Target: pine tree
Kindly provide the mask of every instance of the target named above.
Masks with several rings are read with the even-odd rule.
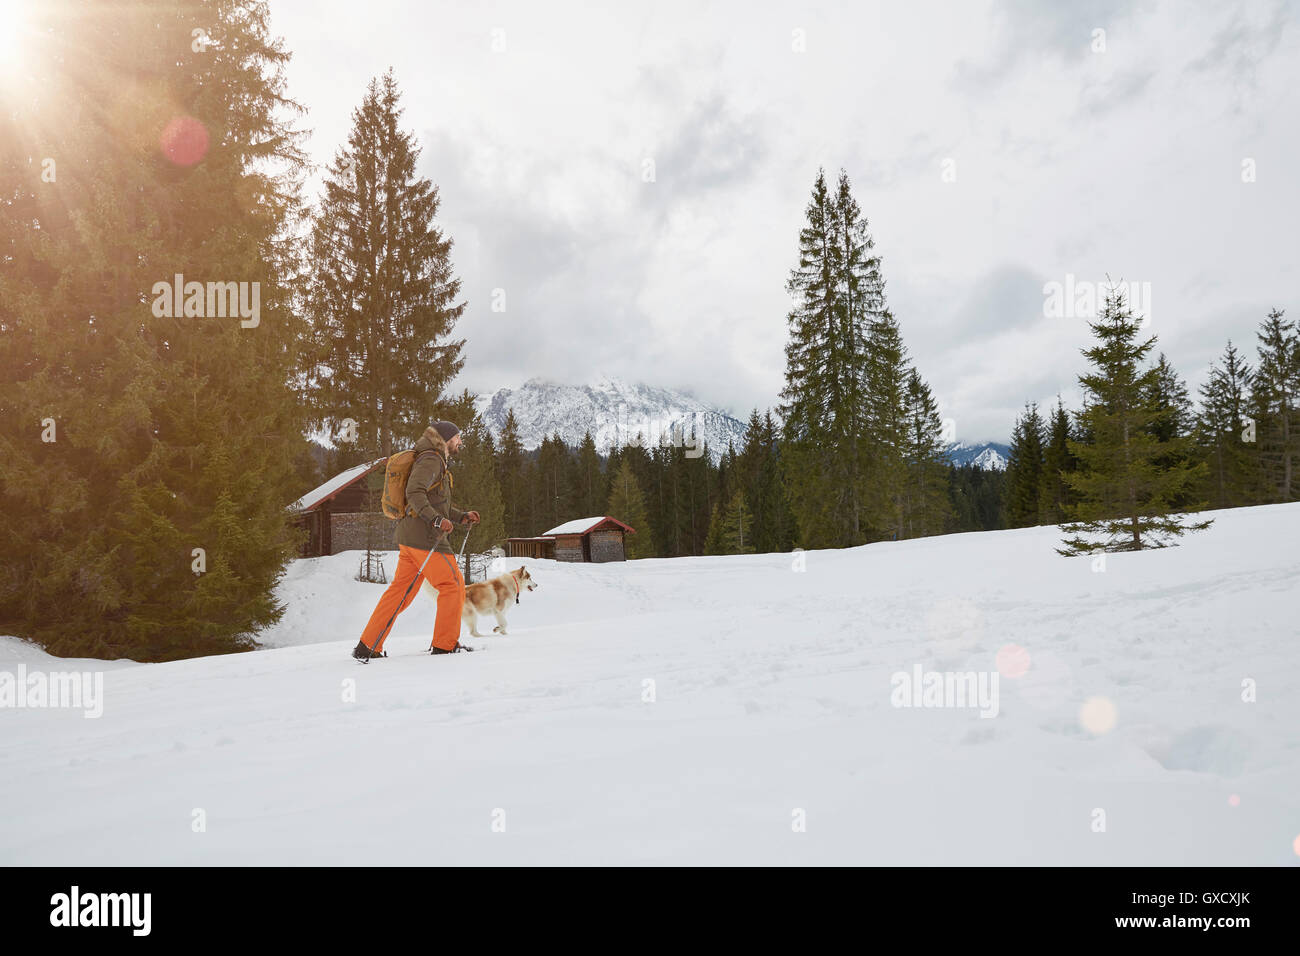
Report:
[[[1101,317],[1090,325],[1099,343],[1083,351],[1095,370],[1078,378],[1085,391],[1085,405],[1077,417],[1088,442],[1069,442],[1070,451],[1080,459],[1081,467],[1066,478],[1079,500],[1070,511],[1073,522],[1062,529],[1068,535],[1060,554],[1072,555],[1097,551],[1120,551],[1167,546],[1184,533],[1208,528],[1210,521],[1193,521],[1171,511],[1171,502],[1181,497],[1203,468],[1177,459],[1191,444],[1185,437],[1162,441],[1152,433],[1168,409],[1151,404],[1158,369],[1141,370],[1139,366],[1154,346],[1155,338],[1138,341],[1139,325],[1119,289],[1108,289]]]
[[[1044,426],[1036,404],[1026,404],[1024,414],[1017,419],[1013,431],[1007,468],[1006,503],[1007,526],[1013,528],[1035,526],[1043,523],[1040,507],[1040,500],[1045,468],[1044,447]]]
[[[1252,384],[1252,403],[1257,422],[1258,453],[1271,502],[1295,501],[1300,495],[1300,338],[1291,322],[1284,320],[1284,311],[1274,309],[1268,315],[1259,332],[1259,358]]]
[[[297,259],[291,239],[305,165],[282,72],[289,55],[269,31],[267,4],[170,0],[148,5],[31,4],[26,68],[0,116],[0,509],[10,517],[0,543],[0,631],[33,639],[58,656],[163,660],[246,649],[282,612],[272,590],[297,546],[284,507],[305,489],[294,470],[304,426],[289,381],[301,333],[288,304]],[[179,311],[169,288],[178,273],[185,284]],[[201,27],[212,43],[196,49],[193,31]]]
[[[361,426],[361,447],[369,454],[388,457],[408,435],[418,435],[431,419],[434,406],[463,366],[462,341],[449,338],[466,305],[455,301],[461,288],[450,263],[451,242],[434,224],[440,201],[437,187],[416,173],[420,153],[413,134],[400,130],[399,90],[391,71],[370,83],[360,108],[355,109],[347,146],[339,151],[328,170],[325,190],[310,238],[314,268],[305,302],[316,334],[316,347],[308,373],[316,422],[337,424],[350,418]]]
[[[621,460],[617,473],[612,477],[609,501],[605,513],[632,527],[636,533],[625,535],[626,556],[630,559],[656,556],[657,552],[648,518],[644,498],[629,456]]]
[[[1076,469],[1077,461],[1069,449],[1069,442],[1073,436],[1068,413],[1059,395],[1056,407],[1052,412],[1043,453],[1043,470],[1040,488],[1039,515],[1042,524],[1059,524],[1067,519],[1068,510],[1074,501],[1066,475]]]
[[[801,477],[801,495],[792,502],[807,540],[821,546],[860,544],[866,536],[868,376],[867,369],[868,330],[884,309],[883,284],[865,220],[852,196],[847,176],[841,173],[836,195],[832,197],[820,170],[806,212],[807,223],[800,235],[799,265],[791,272],[786,289],[797,301],[788,318],[790,338],[786,348],[786,383],[781,395],[785,456]]]
[[[724,508],[720,505],[715,508],[706,545],[706,553],[715,555],[728,554],[746,554],[755,552],[752,537],[753,518],[749,510],[743,491],[738,488]]]
[[[480,522],[471,528],[466,545],[466,553],[482,553],[501,543],[507,535],[505,520],[505,507],[496,473],[497,450],[491,434],[479,415],[475,414],[462,429],[462,446],[453,463],[453,504],[461,510],[476,510],[480,516]]]
[[[496,459],[497,481],[501,492],[505,513],[503,519],[509,535],[524,536],[532,525],[525,487],[527,462],[519,435],[517,420],[511,408],[507,413],[501,432],[499,452]]]
[[[742,441],[742,449],[735,457],[735,479],[745,496],[746,503],[753,520],[752,543],[756,552],[770,552],[788,550],[794,546],[794,520],[783,477],[783,467],[778,446],[778,433],[770,411],[760,416],[757,409],[752,409]]]
[[[1195,418],[1194,411],[1187,387],[1164,354],[1160,353],[1152,373],[1144,402],[1157,411],[1156,417],[1147,430],[1158,442],[1172,443],[1169,458],[1154,462],[1159,470],[1174,469],[1191,462],[1195,455],[1195,448],[1192,440]],[[1173,510],[1184,510],[1198,500],[1195,487],[1189,486],[1170,500],[1169,505]]]
[[[870,489],[866,522],[871,540],[900,538],[905,534],[903,507],[907,478],[904,451],[906,443],[906,386],[908,374],[908,362],[899,327],[891,312],[886,310],[873,318],[869,326],[866,366],[868,404],[866,445],[869,458],[867,473]]]
[[[694,515],[693,484],[691,476],[693,461],[686,457],[686,450],[683,445],[675,443],[665,448],[664,462],[666,469],[664,485],[670,501],[668,512],[672,537],[672,547],[667,556],[680,556],[693,554]]]
[[[764,469],[768,456],[764,421],[755,407],[749,417],[736,462],[738,484],[745,498],[747,507],[759,527],[765,524],[763,514],[764,506],[762,485]],[[713,526],[713,515],[709,525]]]
[[[558,431],[544,438],[539,448],[535,471],[541,494],[541,528],[536,532],[541,533],[576,517],[589,517],[573,515],[575,500],[572,482],[571,454]]]
[[[638,475],[647,505],[649,522],[657,548],[656,557],[666,557],[676,555],[676,545],[671,497],[665,495],[667,464],[669,458],[667,449],[657,442],[648,447],[648,459],[649,467]]]
[[[756,517],[760,524],[755,539],[757,549],[766,552],[789,551],[794,548],[798,533],[795,516],[791,505],[785,465],[781,447],[779,430],[769,409],[764,415],[763,438],[766,454],[759,476]]]
[[[605,477],[602,471],[600,457],[591,433],[587,431],[579,445],[573,459],[575,467],[575,496],[578,503],[578,510],[582,511],[584,516],[594,516],[600,514],[600,509],[609,496],[605,488]]]
[[[1253,445],[1246,440],[1250,435],[1247,424],[1250,388],[1253,376],[1249,364],[1240,358],[1234,345],[1229,340],[1220,364],[1212,366],[1208,379],[1200,388],[1201,406],[1195,425],[1197,441],[1208,467],[1205,494],[1213,508],[1225,508],[1253,503],[1258,498],[1258,462]]]
[[[929,387],[913,368],[909,373],[905,396],[905,431],[903,443],[903,463],[906,475],[903,493],[903,515],[904,531],[907,537],[918,537],[943,533],[953,516],[948,494],[948,474],[950,466],[946,456],[938,407]]]

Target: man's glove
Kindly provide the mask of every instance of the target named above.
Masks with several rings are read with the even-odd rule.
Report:
[[[464,512],[460,523],[473,525],[479,523],[480,519],[480,514],[476,511]]]
[[[445,518],[439,517],[432,522],[432,526],[433,530],[448,533],[452,531],[454,526],[451,521]]]

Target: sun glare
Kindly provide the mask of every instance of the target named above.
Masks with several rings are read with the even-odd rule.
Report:
[[[27,32],[27,16],[29,0],[0,0],[0,70],[7,71],[17,66],[22,56]]]

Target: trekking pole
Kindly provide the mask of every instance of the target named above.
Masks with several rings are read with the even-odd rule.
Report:
[[[457,556],[457,561],[460,565],[464,560],[465,549],[472,529],[472,524],[468,528],[460,550]],[[464,564],[465,572],[462,572],[462,579],[464,583],[470,576],[466,573],[469,569],[468,564]]]
[[[408,586],[402,600],[397,606],[378,639],[375,642],[376,646],[385,638],[397,615],[405,604],[410,591],[417,581],[421,580],[426,565],[434,552],[434,548],[430,548],[416,575]],[[373,648],[367,646],[367,653],[364,663],[368,663],[373,655]]]

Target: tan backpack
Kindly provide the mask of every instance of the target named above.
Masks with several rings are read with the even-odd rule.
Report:
[[[418,457],[414,449],[407,449],[389,456],[386,464],[384,489],[381,500],[381,507],[385,516],[391,519],[401,519],[407,515],[407,503],[406,488],[412,468]],[[444,470],[442,478],[428,490],[440,487],[451,478],[443,458]],[[437,451],[430,450],[422,454],[433,454],[442,457]]]

